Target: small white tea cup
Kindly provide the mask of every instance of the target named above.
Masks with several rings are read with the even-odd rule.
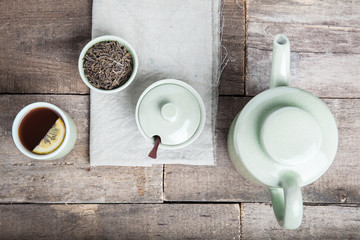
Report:
[[[58,107],[52,104],[44,102],[35,102],[24,107],[17,115],[14,120],[12,127],[12,134],[13,140],[17,148],[25,155],[33,159],[40,160],[54,160],[63,157],[69,153],[73,147],[76,141],[77,137],[77,133],[76,126],[74,122],[70,116]],[[64,123],[66,131],[64,139],[61,145],[55,151],[48,154],[40,155],[41,154],[36,154],[30,151],[24,147],[20,140],[19,135],[19,127],[22,121],[27,114],[32,110],[38,108],[44,108],[48,108],[55,112],[60,116]]]

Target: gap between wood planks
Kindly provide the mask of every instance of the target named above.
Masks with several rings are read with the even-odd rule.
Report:
[[[343,54],[360,55],[359,53],[354,53],[342,51],[329,52],[323,51],[305,51],[291,50],[291,53],[300,53],[321,54],[333,54],[331,55]],[[246,45],[246,50],[247,48],[251,49],[255,49],[261,51],[268,52],[272,52],[273,50],[263,48],[255,47],[247,47]]]
[[[360,97],[330,97],[326,96],[328,97],[317,97],[324,100],[331,99],[338,99],[342,100],[340,99],[351,100],[359,100],[360,98]],[[239,97],[248,98],[250,99],[256,96],[255,94],[255,96],[251,95],[245,95],[247,96],[243,95],[219,95],[219,99],[220,97],[222,98],[226,98]]]
[[[244,95],[247,95],[246,89],[247,79],[247,41],[248,23],[248,1],[246,0],[244,0],[244,10],[243,8],[244,14],[244,35],[245,33],[244,40],[244,61],[243,69],[244,77],[243,75],[244,89]]]
[[[185,202],[183,201],[165,201],[161,203],[157,202],[135,203],[110,203],[88,202],[84,203],[78,202],[79,203],[70,202],[72,203],[46,202],[11,202],[5,203],[7,202],[0,203],[0,207],[2,205],[55,205],[94,205],[92,204],[101,205],[176,205],[174,204],[183,205],[222,205],[235,204],[239,204],[240,207],[246,204],[262,204],[271,205],[271,202],[232,202],[228,201],[224,202],[212,202],[190,201]],[[360,204],[352,203],[346,203],[342,204],[336,203],[316,203],[304,202],[303,205],[306,206],[331,206],[340,207],[359,208]]]
[[[242,203],[238,204],[240,205],[240,227],[239,225],[240,229],[240,239],[244,238],[243,237],[244,219],[245,213],[244,208],[244,204]]]
[[[91,94],[87,93],[76,93],[78,94],[70,93],[0,93],[0,97],[2,95],[19,95],[24,96],[28,95],[29,96],[33,95],[56,96],[88,96]],[[251,95],[245,95],[239,94],[231,95],[223,94],[219,94],[218,98],[224,98],[239,97],[252,98],[255,96]],[[319,98],[324,100],[329,99],[340,99],[356,100],[360,100],[360,97],[330,97],[326,96],[328,97],[319,97]]]
[[[165,195],[165,184],[166,168],[166,164],[163,164],[162,167],[163,168],[162,171],[163,169],[162,176],[162,194],[161,198],[164,203]]]
[[[24,96],[29,95],[43,95],[60,96],[87,96],[91,94],[87,93],[18,93],[6,92],[2,92],[0,95],[20,95]]]

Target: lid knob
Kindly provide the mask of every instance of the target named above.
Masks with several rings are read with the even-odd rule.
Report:
[[[177,106],[175,104],[171,103],[165,103],[161,108],[161,114],[164,119],[171,122],[175,121],[177,119],[178,113],[179,112]]]
[[[308,160],[314,156],[319,151],[322,137],[321,130],[315,119],[307,112],[299,108],[293,107],[284,107],[273,112],[266,118],[262,126],[261,133],[261,141],[263,149],[265,150],[272,159],[282,164],[289,165],[295,165]]]

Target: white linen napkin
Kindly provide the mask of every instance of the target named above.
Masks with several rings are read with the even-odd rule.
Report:
[[[215,118],[217,107],[217,84],[219,77],[220,59],[219,14],[220,0],[147,0],[93,0],[92,38],[104,35],[116,35],[126,40],[134,47],[139,59],[139,68],[137,76],[128,88],[116,94],[106,95],[92,91],[90,95],[90,166],[114,165],[121,166],[149,166],[155,164],[215,165]],[[147,156],[153,145],[142,136],[137,127],[135,119],[135,109],[137,101],[142,92],[151,84],[161,79],[176,79],[184,81],[194,87],[202,97],[206,107],[207,117],[205,126],[202,133],[194,143],[182,149],[172,150],[158,149],[158,159],[152,159]]]

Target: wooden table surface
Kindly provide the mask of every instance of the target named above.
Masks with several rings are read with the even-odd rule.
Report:
[[[217,166],[160,165],[151,167],[89,167],[89,90],[82,82],[77,71],[77,59],[82,47],[91,39],[91,0],[40,0],[1,0],[0,5],[0,230],[0,239],[236,239],[360,239],[360,66],[360,1],[304,0],[295,1],[224,0],[223,13],[224,26],[222,39],[228,62],[221,78],[217,130]],[[279,33],[287,34],[291,42],[291,63],[292,85],[306,90],[323,99],[335,116],[339,131],[339,146],[336,158],[330,168],[320,179],[302,189],[304,201],[304,219],[300,228],[293,231],[282,230],[277,224],[270,203],[270,198],[266,188],[247,181],[236,172],[227,155],[226,138],[231,121],[251,97],[268,88],[272,43],[274,36]],[[78,139],[72,152],[63,159],[43,162],[26,158],[16,148],[12,140],[11,131],[12,122],[18,111],[26,105],[36,101],[52,102],[67,111],[75,120],[78,130]]]

